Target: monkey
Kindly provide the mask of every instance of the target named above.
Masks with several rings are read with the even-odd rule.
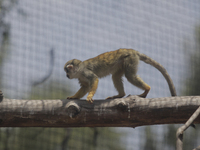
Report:
[[[118,95],[107,97],[107,99],[120,98],[124,97],[125,95],[122,78],[123,74],[130,83],[145,91],[138,96],[145,98],[149,92],[151,87],[140,78],[137,74],[139,60],[143,61],[146,63],[151,65],[159,70],[165,78],[167,82],[172,96],[176,96],[176,91],[172,80],[164,67],[160,64],[151,58],[132,49],[124,49],[120,48],[120,49],[114,51],[106,52],[95,57],[87,60],[83,61],[77,59],[73,59],[67,62],[64,66],[64,70],[66,73],[66,75],[69,79],[78,78],[81,87],[76,94],[66,98],[69,99],[79,99],[88,93],[88,95],[86,99],[89,103],[93,103],[93,97],[97,89],[98,85],[99,79],[108,75],[112,73],[112,79],[115,87],[118,92]]]

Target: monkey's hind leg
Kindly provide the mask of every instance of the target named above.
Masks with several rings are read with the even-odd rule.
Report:
[[[118,95],[113,96],[105,98],[107,99],[120,98],[121,98],[125,96],[125,95],[122,79],[122,75],[123,77],[124,72],[120,70],[121,71],[119,71],[112,75],[112,79],[115,87],[118,92]]]
[[[150,90],[150,86],[144,82],[141,78],[135,75],[127,75],[125,74],[126,77],[128,81],[139,88],[146,91],[143,91],[145,92],[139,95],[138,96],[145,98],[146,98],[146,97]]]

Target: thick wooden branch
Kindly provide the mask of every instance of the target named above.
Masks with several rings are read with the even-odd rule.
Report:
[[[26,100],[8,99],[4,98],[0,103],[0,127],[134,127],[147,125],[164,124],[168,124],[185,123],[200,105],[200,96],[177,97],[161,98],[141,98],[137,96],[130,96],[126,98],[107,100],[94,100],[94,104],[90,104],[84,100]],[[198,116],[194,123],[200,123],[200,117]]]

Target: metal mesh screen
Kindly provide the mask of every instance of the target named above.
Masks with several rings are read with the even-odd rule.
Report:
[[[198,74],[198,60],[200,57],[200,3],[198,0],[181,0],[175,1],[161,0],[152,0],[146,1],[128,0],[122,1],[118,0],[84,1],[78,0],[74,1],[58,0],[36,0],[32,1],[22,0],[2,0],[0,3],[1,7],[0,12],[0,85],[5,97],[18,99],[63,99],[75,93],[78,89],[79,85],[77,80],[68,80],[65,75],[63,68],[64,64],[69,60],[74,58],[85,60],[105,52],[122,48],[132,48],[151,57],[165,67],[173,80],[177,90],[178,95],[198,95],[199,88],[196,74]],[[151,150],[162,149],[174,149],[175,145],[175,134],[176,130],[179,125],[159,125],[159,126],[131,128],[23,128],[0,128],[0,149],[6,150],[29,149],[47,150],[82,149],[123,149],[132,150],[147,149]],[[151,86],[151,90],[147,98],[158,97],[166,97],[170,95],[167,83],[161,74],[154,68],[140,62],[138,74]],[[115,95],[116,91],[111,80],[111,75],[100,80],[94,99],[103,99],[109,96]],[[198,127],[195,131],[191,128],[186,132],[185,149],[191,149],[200,144]],[[141,94],[141,90],[133,86],[124,78],[124,85],[126,94]],[[197,93],[192,93],[195,89]],[[191,136],[196,138],[191,139]]]

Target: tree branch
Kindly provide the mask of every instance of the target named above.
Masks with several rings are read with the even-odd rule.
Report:
[[[152,99],[145,98],[141,98],[137,96],[130,96],[126,98],[107,100],[94,100],[94,104],[90,104],[84,100],[24,100],[8,99],[4,98],[0,103],[0,127],[134,127],[147,125],[164,124],[168,124],[185,123],[190,117],[193,113],[200,105],[200,96],[193,96],[161,98],[150,98]],[[194,123],[200,123],[200,117],[198,116]]]
[[[198,148],[192,149],[195,150],[200,150],[200,146],[196,147]]]
[[[176,150],[182,150],[183,148],[182,149],[183,145],[183,133],[194,121],[199,115],[200,111],[200,107],[198,107],[198,108],[192,115],[184,125],[179,128],[178,129],[176,135],[177,140],[176,143]]]

